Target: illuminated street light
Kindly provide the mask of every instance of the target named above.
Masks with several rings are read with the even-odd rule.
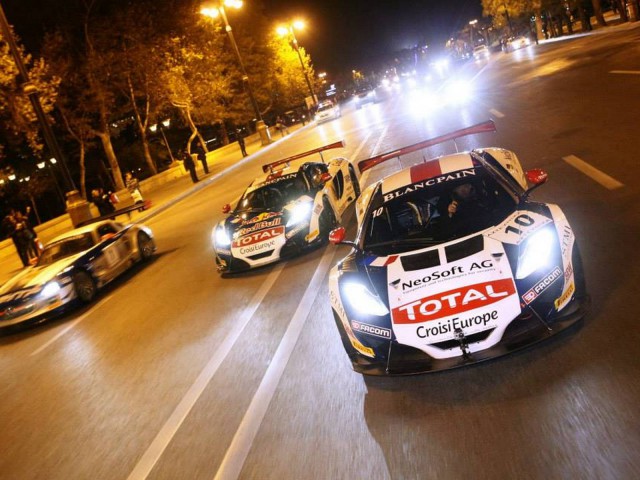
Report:
[[[254,111],[255,116],[257,121],[256,126],[261,139],[262,145],[267,145],[271,143],[268,130],[263,120],[257,103],[250,85],[249,78],[247,74],[237,45],[225,11],[225,6],[238,9],[242,7],[243,2],[240,0],[225,0],[215,2],[213,7],[209,6],[201,8],[200,13],[205,16],[215,19],[219,16],[221,16],[225,25],[225,29],[227,33],[238,61],[242,75],[242,79],[250,98]]]
[[[295,29],[300,30],[304,29],[305,25],[301,20],[295,20],[287,25],[279,26],[277,29],[277,33],[282,36],[290,35],[292,40],[291,41],[292,45],[298,56],[304,76],[306,82],[310,93],[313,104],[317,104],[317,99],[308,75],[303,59],[301,55],[297,38],[295,34]]]

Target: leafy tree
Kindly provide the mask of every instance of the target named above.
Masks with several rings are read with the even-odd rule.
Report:
[[[39,127],[36,114],[29,98],[24,92],[19,80],[19,73],[8,44],[0,34],[0,159],[6,145],[19,149],[26,145],[33,153],[38,154],[44,149],[39,132]],[[26,53],[23,47],[19,43],[19,39],[16,39],[20,55],[25,66],[31,83],[36,88],[44,113],[49,114],[52,110],[56,98],[58,85],[60,80],[50,74],[49,65],[42,59],[34,59],[31,55]]]

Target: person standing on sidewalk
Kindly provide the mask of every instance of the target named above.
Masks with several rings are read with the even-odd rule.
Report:
[[[237,140],[242,153],[243,157],[247,157],[248,155],[246,149],[245,140],[242,131],[238,128],[236,131],[237,136]]]
[[[17,228],[17,220],[15,216],[15,210],[11,209],[10,213],[6,215],[2,222],[2,228],[3,232],[7,237],[11,237],[19,257],[24,267],[29,266],[29,259],[24,247],[20,234]]]
[[[198,159],[202,164],[203,166],[204,173],[208,175],[209,171],[206,154],[204,147],[201,142],[198,142],[196,150]]]
[[[199,180],[197,176],[196,170],[196,166],[192,156],[190,155],[188,151],[185,151],[184,156],[184,166],[189,172],[193,183],[197,183]]]
[[[125,183],[126,187],[130,194],[135,204],[144,204],[144,199],[141,193],[138,179],[130,172],[126,172],[125,177]],[[142,211],[142,208],[139,210]]]

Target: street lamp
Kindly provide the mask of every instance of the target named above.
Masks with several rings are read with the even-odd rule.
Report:
[[[301,30],[304,29],[304,22],[297,20],[286,25],[279,26],[277,29],[277,33],[282,36],[291,35],[293,48],[297,53],[309,92],[310,92],[312,105],[317,104],[317,99],[311,83],[300,51],[298,42],[295,33],[295,29]]]
[[[54,171],[50,166],[50,164],[54,165],[58,162],[55,157],[49,158],[49,162],[43,161],[36,164],[38,169],[42,170],[46,167],[50,172],[55,184],[56,191],[63,205],[65,204],[65,198],[60,186],[57,178]]]
[[[250,98],[254,111],[255,116],[257,121],[256,126],[261,139],[262,145],[269,145],[271,141],[268,130],[262,118],[255,98],[237,45],[230,25],[227,18],[224,6],[238,9],[242,7],[242,0],[217,0],[212,7],[202,7],[200,13],[211,18],[215,19],[219,16],[222,17],[225,27],[227,33],[238,61],[242,75],[242,79]]]
[[[158,124],[154,124],[149,127],[150,130],[155,133],[159,129],[164,141],[165,146],[169,154],[171,161],[171,165],[175,165],[175,159],[173,155],[168,141],[164,132],[163,126],[167,129],[170,125],[171,119],[167,118]]]

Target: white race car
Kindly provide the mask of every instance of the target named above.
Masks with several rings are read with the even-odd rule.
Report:
[[[229,217],[219,222],[212,231],[212,238],[218,271],[222,273],[236,272],[268,264],[300,251],[308,246],[326,240],[330,231],[340,221],[345,210],[360,194],[359,182],[353,167],[347,159],[339,156],[325,163],[322,152],[331,149],[344,147],[343,142],[338,142],[305,152],[263,166],[264,173],[250,184],[232,211],[228,204],[223,207],[223,213],[230,213]],[[307,161],[298,166],[290,166],[293,161],[319,153],[322,161]]]
[[[57,237],[47,244],[35,265],[20,272],[0,288],[0,330],[9,329],[25,324],[39,323],[60,313],[77,302],[87,303],[93,300],[98,290],[138,262],[149,259],[156,249],[152,231],[143,225],[124,225],[115,221],[103,220],[72,230]]]
[[[348,243],[354,248],[330,273],[330,300],[335,320],[345,348],[357,372],[379,375],[407,374],[440,370],[476,363],[520,349],[564,330],[583,316],[588,302],[581,260],[572,228],[560,206],[530,201],[531,191],[546,182],[547,174],[537,168],[524,173],[515,153],[501,148],[484,148],[444,156],[413,165],[378,181],[364,190],[356,206],[358,233],[354,242],[344,242],[344,227],[331,232],[332,243]],[[481,124],[358,162],[361,172],[385,161],[466,135],[494,131],[493,121]]]

